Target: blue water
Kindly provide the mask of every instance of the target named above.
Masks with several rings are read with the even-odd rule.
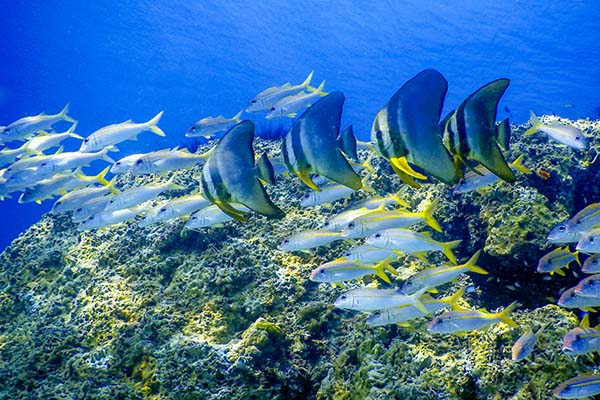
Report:
[[[513,81],[500,106],[499,118],[510,116],[517,123],[526,121],[530,108],[539,114],[554,113],[571,118],[598,117],[600,78],[598,67],[600,59],[600,3],[592,1],[463,1],[459,2],[419,1],[306,1],[302,2],[250,1],[139,1],[93,2],[77,1],[17,2],[0,0],[0,126],[21,117],[45,112],[56,113],[69,101],[72,116],[80,121],[77,131],[85,136],[103,125],[128,120],[145,121],[161,110],[166,111],[160,125],[168,136],[165,140],[146,132],[139,141],[120,146],[122,155],[182,144],[187,126],[206,115],[233,116],[253,95],[267,87],[287,82],[300,83],[312,69],[315,73],[315,84],[326,78],[326,90],[341,89],[347,96],[343,122],[353,123],[359,138],[366,139],[374,115],[394,91],[423,68],[436,68],[450,81],[446,105],[447,111],[484,83],[503,76]],[[0,202],[0,250],[51,207],[49,200],[42,205],[18,205],[15,200]],[[262,115],[251,115],[255,123],[264,124]],[[98,171],[102,165],[95,165],[86,172]]]

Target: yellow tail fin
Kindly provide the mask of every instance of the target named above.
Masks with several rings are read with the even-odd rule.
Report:
[[[532,125],[532,127],[525,131],[523,135],[524,137],[527,136],[531,135],[537,132],[542,124],[541,122],[533,112],[534,111],[530,111],[530,121]]]
[[[478,250],[463,266],[469,269],[469,271],[480,274],[488,274],[488,272],[484,269],[476,265],[481,253],[481,250]]]
[[[496,317],[500,318],[503,322],[512,327],[517,328],[519,327],[514,320],[510,317],[510,313],[516,308],[520,305],[517,301],[514,301],[502,311],[494,315]]]
[[[515,169],[525,174],[532,174],[532,171],[527,168],[522,164],[523,158],[523,154],[521,154],[511,163],[509,165],[510,167]]]
[[[457,240],[453,241],[440,243],[443,252],[449,260],[449,261],[455,265],[457,264],[457,260],[456,257],[452,251],[455,248],[461,243],[461,240]]]
[[[443,299],[444,303],[446,303],[454,310],[462,308],[458,305],[458,303],[462,298],[466,291],[466,287],[462,287],[462,288],[458,290],[453,294]]]
[[[437,207],[439,200],[440,199],[435,199],[428,204],[422,214],[424,219],[425,223],[435,230],[439,232],[443,232],[441,227],[437,221],[433,216],[433,213]]]

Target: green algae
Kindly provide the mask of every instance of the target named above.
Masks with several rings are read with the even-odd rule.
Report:
[[[522,332],[500,325],[462,336],[442,336],[426,333],[424,318],[414,322],[409,330],[396,326],[368,328],[362,315],[336,309],[330,304],[342,290],[308,281],[310,270],[342,253],[351,244],[340,243],[306,252],[288,253],[275,250],[283,238],[296,231],[317,228],[332,214],[368,194],[360,192],[330,208],[299,209],[299,199],[306,190],[296,178],[282,177],[278,185],[266,187],[275,202],[285,209],[287,217],[277,222],[252,214],[247,224],[228,223],[224,227],[180,234],[184,221],[177,220],[142,228],[130,222],[98,231],[79,233],[66,216],[44,216],[0,255],[0,366],[0,398],[18,398],[229,399],[475,399],[494,398],[545,399],[557,384],[579,373],[593,371],[594,365],[587,357],[572,358],[560,352],[561,335],[577,324],[573,313],[548,304],[546,292],[531,290],[554,285],[554,297],[565,284],[558,278],[550,283],[521,265],[534,263],[539,253],[546,251],[545,236],[552,225],[573,213],[577,177],[591,168],[588,157],[551,144],[541,135],[521,140],[519,130],[511,146],[511,157],[528,149],[524,164],[534,170],[542,168],[553,173],[549,183],[536,176],[519,176],[516,186],[500,182],[489,190],[457,196],[443,184],[426,184],[420,189],[406,189],[402,195],[414,208],[429,197],[441,199],[435,215],[447,233],[433,235],[436,240],[464,239],[457,253],[463,260],[482,247],[487,253],[482,261],[494,280],[472,277],[481,288],[468,296],[469,304],[494,308],[514,300],[541,303],[537,307],[515,311],[515,319],[523,329],[550,321],[554,329],[545,330],[531,358],[521,362],[510,361],[510,346]],[[381,193],[396,193],[401,183],[384,161],[377,159],[373,186]],[[406,256],[394,263],[402,278],[430,264],[446,262],[442,255],[429,255],[427,263]],[[531,284],[520,291],[504,293],[507,283],[496,279],[510,271],[511,284],[518,278]],[[178,172],[177,181],[193,190],[198,169]],[[150,182],[157,177],[118,177],[122,187]],[[256,149],[277,157],[280,146],[257,140]],[[465,286],[473,282],[466,278],[460,280]]]

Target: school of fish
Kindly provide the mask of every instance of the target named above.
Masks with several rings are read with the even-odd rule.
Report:
[[[328,219],[321,228],[292,234],[279,244],[280,251],[306,251],[338,241],[351,241],[355,246],[310,272],[310,280],[344,288],[350,282],[373,276],[366,287],[354,284],[335,299],[335,307],[369,313],[365,324],[375,327],[390,324],[409,325],[414,318],[431,318],[426,330],[436,334],[464,333],[500,323],[519,328],[509,314],[519,305],[514,302],[498,312],[471,309],[462,298],[466,288],[436,299],[430,295],[467,273],[488,274],[478,263],[480,250],[460,265],[453,251],[461,241],[439,242],[427,231],[444,232],[434,215],[440,199],[428,199],[413,210],[402,191],[380,195],[371,188],[370,179],[374,171],[370,162],[373,156],[383,157],[404,183],[416,188],[432,178],[454,187],[455,194],[484,189],[499,180],[514,182],[516,173],[531,174],[519,157],[509,164],[501,151],[508,149],[511,133],[508,118],[496,124],[497,105],[511,82],[504,77],[481,86],[446,116],[440,118],[449,84],[439,71],[427,68],[398,89],[374,117],[370,143],[357,142],[351,127],[340,129],[345,96],[341,91],[324,92],[325,80],[316,88],[311,85],[312,71],[302,84],[274,86],[259,93],[235,117],[204,117],[187,129],[186,137],[220,138],[216,145],[201,155],[177,148],[129,155],[115,161],[110,154],[120,151],[117,146],[146,132],[165,137],[159,126],[162,111],[142,124],[129,121],[107,125],[85,136],[76,133],[77,122],[68,115],[68,105],[57,114],[25,117],[0,128],[0,200],[19,193],[19,203],[38,202],[56,198],[51,213],[70,213],[79,230],[97,229],[135,219],[141,227],[175,218],[186,218],[185,229],[197,230],[234,220],[245,221],[252,211],[271,218],[283,218],[284,211],[272,201],[264,185],[275,185],[277,175],[284,173],[297,177],[310,189],[300,201],[301,208],[332,204],[362,189],[369,196]],[[588,311],[600,306],[600,203],[594,203],[551,230],[547,242],[562,245],[540,259],[537,272],[561,274],[572,263],[580,264],[580,254],[588,254],[581,271],[591,275],[560,295],[559,306]],[[270,160],[266,153],[256,157],[253,145],[255,124],[241,117],[245,113],[264,111],[267,119],[284,117],[295,118],[281,145],[282,160]],[[583,150],[589,146],[584,134],[574,126],[559,124],[545,125],[531,112],[531,127],[524,136],[540,131],[572,149]],[[563,351],[574,355],[600,351],[600,331],[584,321],[564,336]],[[411,255],[425,261],[429,252],[441,252],[449,261],[422,269],[401,283],[393,281],[399,273],[392,264],[402,255]],[[579,398],[600,393],[600,375],[581,375],[558,386],[553,394],[560,398]],[[155,203],[159,195],[184,189],[170,172],[190,168],[201,165],[200,192]],[[121,190],[105,177],[109,174],[158,174],[162,181]],[[544,326],[539,326],[534,334],[530,326],[512,347],[512,360],[519,361],[530,355]],[[111,164],[96,175],[85,175],[81,170],[97,159]],[[64,152],[61,143],[66,140],[81,140],[80,151]],[[62,121],[72,125],[60,134],[52,128]],[[358,147],[368,157],[360,161]]]

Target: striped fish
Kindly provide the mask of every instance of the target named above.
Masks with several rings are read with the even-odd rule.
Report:
[[[295,121],[283,140],[282,147],[282,153],[288,170],[294,173],[310,188],[317,191],[322,190],[312,181],[311,174],[317,174],[355,190],[361,189],[362,185],[361,179],[339,150],[346,147],[343,142],[347,139],[345,135],[339,135],[340,119],[345,98],[342,92],[336,91],[324,97],[315,103],[309,108]]]
[[[498,103],[511,81],[503,78],[488,83],[469,96],[456,110],[452,112],[443,120],[444,132],[443,142],[446,147],[454,157],[455,164],[458,171],[461,163],[466,165],[466,159],[478,161],[494,174],[508,182],[513,182],[515,178],[514,173],[508,165],[499,147],[507,148],[510,137],[510,125],[506,118],[497,127],[495,123]]]
[[[442,127],[438,123],[447,89],[447,80],[437,71],[430,69],[423,71],[407,82],[391,97],[389,101],[378,113],[373,123],[371,131],[371,142],[374,143],[375,151],[390,161],[394,170],[406,183],[416,187],[420,186],[414,179],[427,179],[427,177],[414,170],[408,163],[410,162],[444,183],[451,184],[457,183],[459,178],[453,163],[452,157],[441,141],[442,133]]]
[[[232,127],[223,137],[203,168],[201,178],[201,185],[203,193],[206,199],[215,204],[225,213],[238,220],[245,221],[247,212],[238,210],[230,203],[240,203],[253,210],[263,215],[279,218],[285,214],[271,201],[259,179],[274,184],[274,176],[273,167],[264,153],[255,164],[254,151],[252,143],[254,136],[254,122],[245,120]]]

